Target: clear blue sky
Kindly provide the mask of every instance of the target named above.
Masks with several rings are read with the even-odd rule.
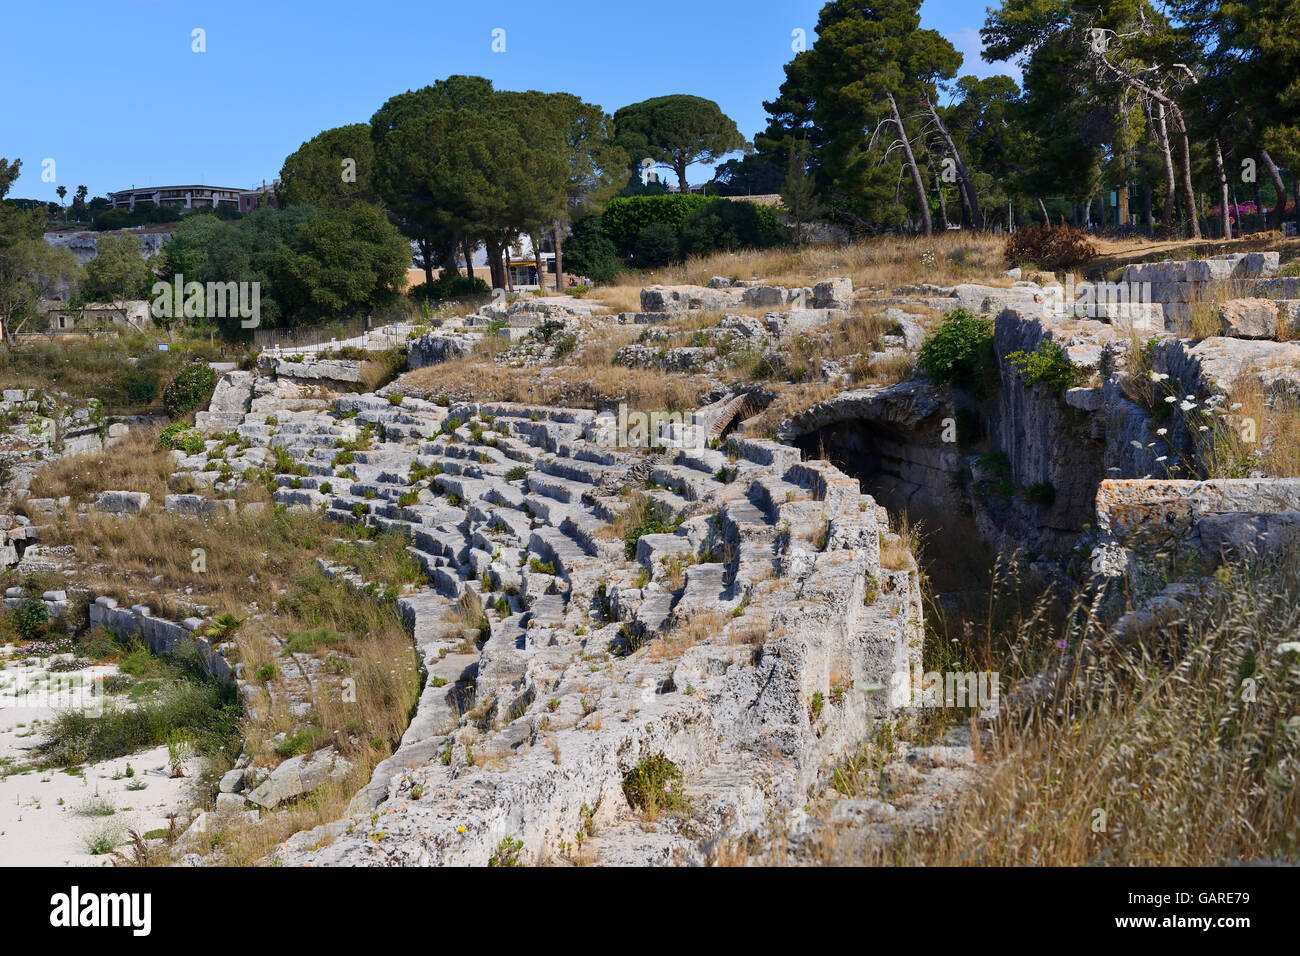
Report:
[[[91,196],[134,186],[192,183],[246,187],[275,178],[285,156],[322,129],[367,120],[388,97],[455,73],[486,75],[501,89],[567,90],[612,111],[631,102],[667,93],[689,93],[716,100],[749,139],[766,125],[762,100],[774,98],[792,53],[792,31],[805,29],[810,45],[822,0],[551,0],[369,0],[9,0],[0,16],[0,81],[7,93],[0,101],[0,156],[23,159],[23,173],[8,195],[14,198],[56,199],[56,185],[87,185]],[[980,62],[978,30],[985,16],[983,5],[955,0],[925,0],[922,25],[943,32],[965,55],[964,73],[1015,72]],[[206,53],[192,52],[194,29],[205,30]],[[493,30],[505,29],[505,53],[492,52]],[[55,182],[42,182],[42,161],[53,158]],[[696,169],[691,181],[707,179],[707,170]]]

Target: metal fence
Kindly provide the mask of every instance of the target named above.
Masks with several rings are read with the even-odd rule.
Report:
[[[254,343],[259,349],[274,348],[299,348],[317,346],[333,341],[357,337],[365,333],[367,320],[364,316],[357,319],[327,324],[286,328],[260,328],[255,330],[253,335]]]

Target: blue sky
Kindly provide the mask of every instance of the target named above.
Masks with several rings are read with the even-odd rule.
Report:
[[[665,0],[639,3],[614,0],[476,0],[71,0],[7,3],[0,46],[0,84],[11,93],[0,100],[0,156],[23,159],[23,173],[8,195],[15,198],[56,199],[56,186],[88,185],[91,196],[133,186],[191,183],[246,187],[275,178],[285,156],[322,129],[366,120],[390,96],[455,73],[484,75],[502,89],[567,90],[612,111],[631,102],[667,93],[690,93],[716,100],[749,138],[766,125],[762,102],[775,96],[792,53],[793,30],[804,29],[810,44],[822,0]],[[984,6],[956,0],[925,0],[922,25],[942,32],[965,54],[964,73],[1016,72],[986,65],[977,57]],[[504,29],[505,52],[492,52],[493,30]],[[206,53],[193,52],[195,29],[204,31]],[[52,159],[54,182],[42,181],[43,162]],[[707,179],[707,170],[695,169],[691,181]]]

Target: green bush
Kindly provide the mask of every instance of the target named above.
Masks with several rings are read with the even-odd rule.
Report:
[[[157,374],[149,370],[136,368],[127,374],[122,382],[129,402],[133,405],[147,405],[153,403],[157,396],[159,384]]]
[[[457,274],[444,270],[433,283],[423,283],[411,289],[410,294],[415,299],[431,302],[440,302],[455,299],[462,299],[491,296],[491,289],[481,278]]]
[[[643,268],[658,268],[673,262],[679,256],[679,242],[677,230],[665,223],[651,223],[643,229],[637,237],[634,256],[634,261],[637,266]]]
[[[681,788],[682,774],[673,762],[661,752],[641,761],[624,776],[622,788],[629,805],[635,809],[666,810],[684,809],[686,802]]]
[[[607,204],[601,217],[603,230],[621,255],[632,254],[645,227],[655,223],[669,226],[675,237],[691,212],[718,199],[696,194],[678,194],[672,195],[617,197]]]
[[[9,612],[14,626],[22,640],[29,641],[34,640],[44,635],[48,627],[49,618],[48,609],[42,601],[36,600],[28,600]]]
[[[196,455],[202,453],[205,449],[205,441],[202,435],[185,422],[177,422],[164,428],[160,434],[159,439],[160,444],[165,448],[184,451],[188,455]]]
[[[728,252],[769,247],[780,243],[786,237],[773,208],[745,201],[715,200],[692,211],[680,229],[680,245],[683,255],[703,255],[716,252]]]
[[[919,368],[934,382],[965,389],[979,395],[989,394],[997,385],[997,367],[993,341],[993,323],[991,319],[978,317],[963,309],[952,311],[923,346],[918,359]]]
[[[204,361],[197,360],[190,362],[182,368],[163,391],[163,403],[169,417],[175,419],[182,417],[200,408],[206,407],[210,401],[217,382],[216,372]]]
[[[1045,340],[1040,343],[1034,352],[1015,351],[1004,357],[1023,377],[1027,385],[1043,384],[1055,391],[1063,391],[1082,384],[1088,380],[1088,373],[1070,360],[1064,348],[1057,343]]]
[[[593,216],[573,223],[572,234],[563,245],[563,262],[566,273],[587,277],[599,284],[612,282],[618,269],[615,244],[603,231],[603,216]]]

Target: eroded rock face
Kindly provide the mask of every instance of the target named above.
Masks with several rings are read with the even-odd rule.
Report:
[[[278,765],[263,782],[246,795],[247,801],[269,810],[285,802],[314,791],[327,782],[344,780],[351,770],[351,764],[336,752],[332,746],[314,752],[293,757]]]
[[[1223,335],[1242,339],[1276,339],[1279,327],[1279,304],[1269,299],[1255,298],[1232,300],[1219,306],[1219,319]]]
[[[475,337],[464,333],[438,331],[429,333],[408,343],[408,367],[412,370],[448,361],[468,354],[474,346]]]

